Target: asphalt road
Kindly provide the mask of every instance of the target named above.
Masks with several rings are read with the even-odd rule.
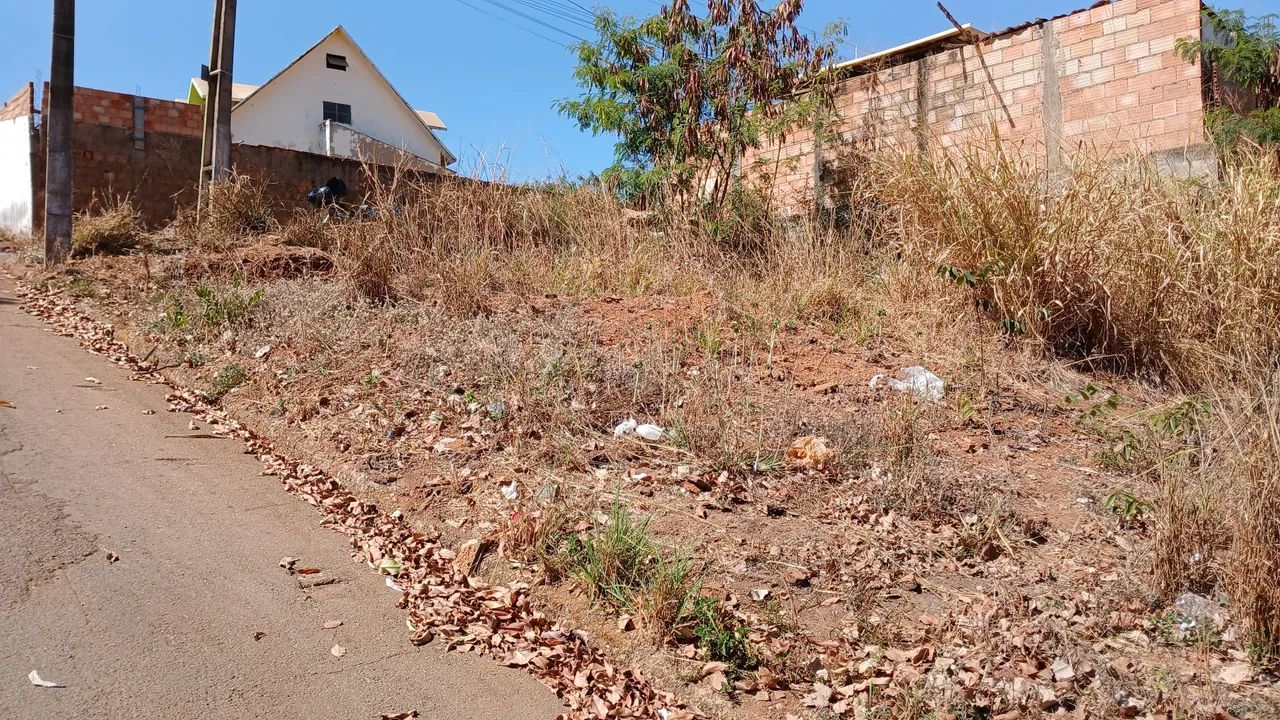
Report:
[[[127,372],[44,330],[42,323],[18,310],[12,283],[0,276],[0,397],[17,407],[0,407],[0,717],[5,720],[67,718],[370,718],[383,714],[417,711],[422,718],[445,720],[551,718],[562,709],[550,691],[527,675],[476,656],[448,654],[435,645],[416,649],[407,642],[403,614],[393,606],[398,596],[364,566],[351,562],[343,537],[319,527],[319,514],[268,478],[237,441],[189,437],[188,416],[166,412],[163,388],[127,380]],[[282,556],[292,556],[336,582],[307,589],[278,566]],[[35,687],[27,677],[32,670],[66,688]],[[346,649],[341,658],[330,652],[336,644]]]

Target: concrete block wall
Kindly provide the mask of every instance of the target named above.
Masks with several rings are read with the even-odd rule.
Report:
[[[1178,38],[1201,37],[1201,0],[1116,0],[1065,16],[1025,26],[983,40],[980,59],[975,45],[937,48],[920,58],[847,77],[838,87],[833,139],[816,145],[810,131],[801,129],[752,151],[743,159],[742,172],[747,181],[771,187],[772,196],[781,207],[799,211],[822,193],[823,168],[848,147],[878,147],[908,143],[952,149],[991,144],[995,138],[1053,167],[1063,165],[1067,153],[1080,150],[1115,156],[1138,152],[1165,158],[1181,152],[1205,162],[1204,101],[1200,64],[1184,62],[1173,53]]]

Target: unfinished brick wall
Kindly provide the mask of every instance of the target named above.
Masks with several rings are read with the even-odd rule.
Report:
[[[181,208],[194,205],[201,152],[202,106],[77,87],[73,99],[73,207],[77,213],[128,195],[149,227],[160,227],[173,219]],[[345,179],[355,200],[364,192],[364,173],[360,161],[270,147],[236,144],[232,150],[233,167],[266,183],[268,200],[282,217],[305,204],[305,193],[335,176]],[[36,181],[38,207],[43,207],[43,163]],[[39,141],[41,159],[45,140],[42,134]]]
[[[1178,38],[1201,37],[1201,0],[1117,0],[1062,17],[1019,27],[985,39],[980,49],[992,76],[989,81],[975,47],[957,40],[887,62],[878,70],[856,66],[838,88],[834,134],[838,141],[815,145],[812,131],[800,128],[779,144],[769,144],[748,154],[742,165],[744,177],[772,186],[772,195],[780,206],[800,212],[822,193],[823,172],[845,148],[905,144],[954,148],[991,143],[997,135],[1006,144],[1046,163],[1051,169],[1062,166],[1067,152],[1082,149],[1105,154],[1153,153],[1172,165],[1174,158],[1198,162],[1205,157],[1204,106],[1200,64],[1184,62],[1173,53]]]
[[[28,83],[0,107],[0,121],[17,119],[32,115],[34,108],[34,87],[32,83]]]

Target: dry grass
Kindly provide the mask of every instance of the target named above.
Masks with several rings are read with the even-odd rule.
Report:
[[[1156,584],[1168,598],[1187,591],[1229,596],[1232,615],[1252,630],[1257,649],[1276,651],[1280,604],[1273,577],[1280,565],[1278,479],[1280,470],[1280,434],[1277,430],[1275,371],[1280,354],[1280,172],[1275,154],[1260,153],[1239,158],[1225,166],[1220,183],[1184,180],[1162,174],[1148,161],[1075,156],[1065,175],[1052,177],[1044,167],[1010,153],[973,149],[924,161],[913,153],[881,155],[869,162],[876,202],[894,212],[880,223],[903,253],[904,264],[937,274],[969,294],[976,308],[1007,335],[1027,337],[1054,355],[1084,359],[1094,367],[1159,380],[1167,387],[1217,397],[1207,418],[1170,410],[1148,414],[1134,437],[1137,475],[1156,481],[1153,557]],[[1196,406],[1194,397],[1176,407]]]
[[[814,313],[840,317],[847,313],[848,299],[834,296],[829,289],[862,281],[868,264],[863,244],[847,235],[812,223],[790,228],[781,223],[763,226],[763,233],[753,237],[751,254],[728,253],[730,230],[697,228],[681,218],[652,217],[642,222],[610,194],[598,190],[557,185],[532,188],[454,180],[419,182],[401,178],[374,187],[375,218],[342,223],[335,231],[335,244],[346,259],[346,273],[355,294],[380,302],[397,299],[428,299],[461,316],[489,313],[495,294],[534,298],[548,293],[575,298],[640,294],[687,295],[709,290],[723,294],[747,308],[769,308],[771,315],[793,317],[808,305]]]
[[[100,254],[117,254],[137,247],[145,237],[140,214],[127,196],[76,216],[73,223],[72,257],[83,257]]]
[[[1189,590],[1211,596],[1223,594],[1230,598],[1230,612],[1249,630],[1253,649],[1260,657],[1280,653],[1280,592],[1274,578],[1280,567],[1280,403],[1280,376],[1273,375],[1269,380],[1258,380],[1218,395],[1212,415],[1197,428],[1162,448],[1159,462],[1162,496],[1155,505],[1156,516],[1154,569],[1157,585],[1167,597]]]
[[[266,188],[262,181],[253,176],[235,173],[226,181],[209,185],[209,207],[201,217],[196,239],[200,247],[211,250],[225,250],[238,245],[243,238],[262,235],[270,231],[276,224],[274,216],[275,208],[268,202]]]
[[[882,158],[874,165],[880,202],[899,211],[893,230],[907,260],[971,288],[982,308],[1009,333],[1030,335],[1057,354],[1092,360],[1096,366],[1156,376],[1182,388],[1202,388],[1223,376],[1239,376],[1275,357],[1280,349],[1280,325],[1275,311],[1280,305],[1280,169],[1274,155],[1259,154],[1227,167],[1221,183],[1186,181],[1158,173],[1152,162],[1076,156],[1066,177],[1051,177],[1046,168],[1012,154],[973,149],[941,159],[921,162],[914,154]]]

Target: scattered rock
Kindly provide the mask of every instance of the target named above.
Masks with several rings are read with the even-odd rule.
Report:
[[[1254,670],[1248,663],[1240,662],[1226,664],[1217,672],[1217,678],[1220,682],[1231,685],[1239,685],[1250,681],[1254,675]]]
[[[464,543],[459,549],[453,561],[453,565],[457,571],[469,576],[476,574],[483,559],[493,548],[492,540],[471,539]]]
[[[787,580],[793,585],[797,587],[807,587],[812,577],[812,572],[806,568],[794,567],[787,567],[783,573]]]

